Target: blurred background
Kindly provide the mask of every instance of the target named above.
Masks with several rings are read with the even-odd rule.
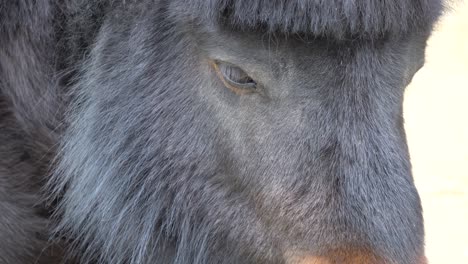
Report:
[[[468,0],[464,0],[450,3],[450,8],[442,18],[428,43],[426,54],[426,64],[416,75],[407,90],[405,100],[405,123],[412,160],[414,177],[423,203],[426,233],[426,254],[430,264],[468,264]]]

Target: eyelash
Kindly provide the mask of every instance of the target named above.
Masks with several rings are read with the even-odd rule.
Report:
[[[212,65],[218,77],[223,83],[225,86],[234,92],[239,95],[252,93],[256,92],[257,87],[257,83],[246,73],[239,67],[225,62],[219,61],[213,61]]]

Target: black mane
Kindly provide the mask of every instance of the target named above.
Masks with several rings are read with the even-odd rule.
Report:
[[[182,3],[187,13],[215,23],[222,21],[230,26],[245,30],[249,30],[261,28],[269,32],[277,32],[290,34],[299,33],[304,33],[322,36],[330,36],[340,38],[347,35],[358,36],[364,36],[372,38],[381,36],[385,34],[403,34],[415,28],[431,25],[438,17],[442,9],[442,0],[397,0],[393,1],[371,0],[245,0],[209,0],[203,1],[183,0]]]

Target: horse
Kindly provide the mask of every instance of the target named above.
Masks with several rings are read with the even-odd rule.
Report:
[[[33,1],[20,0],[0,3],[0,238],[0,263],[110,263],[115,264],[184,263],[258,263],[303,264],[311,263],[424,264],[424,230],[421,203],[413,181],[402,116],[403,91],[424,62],[424,50],[434,24],[443,11],[442,0],[348,1],[278,0],[171,0]]]

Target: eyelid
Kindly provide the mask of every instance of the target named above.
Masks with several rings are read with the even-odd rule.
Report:
[[[255,92],[252,87],[251,88],[249,84],[245,84],[237,83],[227,78],[223,73],[220,68],[218,64],[220,63],[224,63],[226,62],[215,61],[211,61],[211,64],[216,73],[218,77],[223,83],[224,85],[235,93],[239,95],[249,94]],[[232,67],[236,67],[238,66],[232,65]]]

